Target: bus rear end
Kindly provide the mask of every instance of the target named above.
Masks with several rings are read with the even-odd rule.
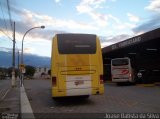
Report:
[[[130,63],[130,59],[128,58],[114,58],[116,59],[112,59],[111,62],[111,70],[112,78],[112,82],[118,82],[116,83],[121,82],[132,82],[132,72]]]
[[[101,55],[100,44],[98,40],[97,40],[95,35],[81,34],[58,34],[56,37],[55,43],[57,46],[57,50],[55,49],[54,48],[55,54],[52,55],[55,57],[53,63],[55,66],[53,66],[53,76],[52,83],[56,82],[56,85],[52,85],[52,97],[76,96],[88,96],[94,94],[101,94],[104,92],[103,79],[102,54]],[[55,67],[56,71],[55,72],[54,68]]]

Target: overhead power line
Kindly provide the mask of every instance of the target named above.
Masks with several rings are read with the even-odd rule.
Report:
[[[2,18],[4,22],[6,30],[7,31],[8,31],[7,28],[6,20],[5,20],[3,11],[1,2],[0,1],[0,5],[2,13],[3,17],[2,15],[3,18]]]
[[[12,20],[10,8],[9,0],[7,0],[8,13],[10,22],[10,24],[12,32],[13,32],[13,30]]]
[[[6,34],[3,30],[0,29],[0,33],[1,31],[4,35],[5,33],[5,37],[6,36],[13,41],[12,37],[11,39],[10,36]]]

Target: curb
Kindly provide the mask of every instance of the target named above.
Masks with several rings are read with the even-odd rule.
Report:
[[[33,111],[30,104],[27,96],[25,90],[24,86],[22,84],[22,87],[20,87],[20,97],[21,111],[21,117],[22,119],[26,119],[30,118],[31,119],[35,119],[33,112]]]
[[[156,86],[160,86],[160,82],[156,82],[155,85]]]
[[[144,87],[154,87],[156,85],[152,84],[143,84]]]
[[[159,87],[160,85],[160,83],[150,83],[148,84],[136,84],[137,86],[150,87]]]

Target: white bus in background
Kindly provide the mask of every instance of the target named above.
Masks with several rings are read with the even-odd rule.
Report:
[[[116,82],[117,84],[121,82],[135,82],[134,78],[135,80],[135,76],[133,68],[132,70],[130,58],[126,57],[124,58],[115,58],[111,60],[111,68],[112,82]]]

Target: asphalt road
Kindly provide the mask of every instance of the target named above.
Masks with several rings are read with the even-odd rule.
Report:
[[[51,85],[50,80],[26,80],[24,83],[29,100],[34,113],[41,113],[45,114],[50,113],[89,113],[93,114],[98,113],[160,113],[160,87],[145,87],[141,85],[131,85],[117,86],[116,84],[110,83],[106,83],[105,86],[105,94],[103,95],[93,95],[91,96],[87,99],[78,99],[80,98],[67,99],[56,101],[51,98]]]

